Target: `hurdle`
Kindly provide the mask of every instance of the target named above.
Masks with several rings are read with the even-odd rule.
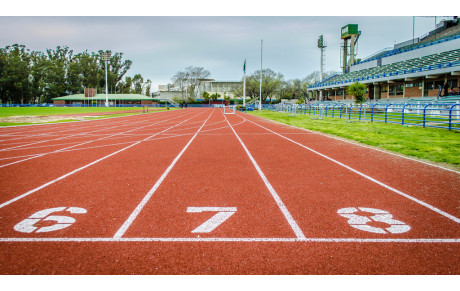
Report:
[[[224,114],[236,114],[236,106],[234,105],[230,106],[224,106],[223,111]],[[232,110],[229,112],[226,111],[227,107],[228,108]]]

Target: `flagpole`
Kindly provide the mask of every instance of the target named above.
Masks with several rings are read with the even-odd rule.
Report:
[[[245,59],[244,68],[244,75],[243,90],[243,107],[245,108],[246,90],[246,79],[245,75],[246,69],[246,61]]]
[[[259,106],[259,110],[263,109],[262,108],[262,52],[263,42],[263,38],[261,41],[261,63],[260,80],[260,91]]]

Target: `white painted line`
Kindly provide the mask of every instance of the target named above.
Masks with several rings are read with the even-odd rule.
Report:
[[[70,146],[57,150],[32,156],[24,159],[9,163],[2,165],[0,165],[0,168],[20,163],[26,161],[30,160],[50,154],[62,152],[72,148],[90,143],[101,140],[120,135],[129,132],[156,125],[178,118],[179,117],[176,117],[164,120],[163,120],[159,122],[153,123],[139,127],[126,131],[106,136],[93,140],[88,141]],[[138,123],[140,122],[135,122]]]
[[[128,149],[142,142],[146,141],[155,136],[160,134],[168,129],[173,128],[199,115],[203,113],[201,112],[196,115],[175,125],[168,128],[160,132],[154,134],[142,140],[137,142],[117,151],[105,156],[86,165],[76,169],[66,174],[61,176],[58,178],[48,182],[36,188],[16,197],[5,202],[0,205],[0,209],[12,203],[32,194],[71,175],[76,173],[97,163],[108,158]]]
[[[195,134],[189,141],[179,154],[176,157],[160,177],[152,188],[146,195],[140,203],[131,214],[114,236],[114,238],[121,238],[127,230],[131,225],[141,211],[162,183],[172,169],[183,154],[195,138],[212,115],[214,111],[211,112],[211,113],[198,130]]]
[[[107,129],[107,125],[103,123],[104,124],[91,125],[84,127],[73,127],[70,129],[53,132],[53,131],[40,134],[34,135],[25,136],[20,138],[15,138],[18,139],[26,138],[30,137],[47,136],[53,135],[57,133],[71,132],[76,131],[80,131],[89,127],[96,128],[98,129],[89,132],[85,132],[78,134],[70,134],[59,138],[48,140],[30,143],[12,147],[8,148],[0,149],[0,151],[6,151],[20,148],[25,146],[30,145],[41,143],[49,141],[65,139],[71,137],[79,136],[83,135],[84,136],[92,132],[96,132],[131,125],[147,121],[143,114],[142,117],[137,119],[133,122],[132,118],[126,121],[120,121],[118,120],[114,122],[107,121],[106,123],[110,122],[111,127]],[[130,116],[123,116],[126,117],[133,117],[132,115]],[[16,139],[11,139],[7,141],[15,140]],[[135,117],[139,117],[137,114]],[[101,120],[103,122],[107,120]]]
[[[187,212],[192,213],[211,212],[235,212],[237,211],[237,207],[188,207],[187,210]]]
[[[305,236],[300,228],[297,224],[288,210],[275,190],[270,183],[249,151],[232,126],[224,114],[224,117],[230,127],[251,161],[256,169],[259,175],[262,179],[275,201],[291,227],[298,239],[299,238],[304,239]]]
[[[385,188],[394,192],[415,202],[457,223],[460,223],[460,219],[437,208],[429,204],[407,194],[392,187],[369,176],[342,163],[336,160],[314,150],[304,145],[284,136],[273,131],[265,127],[250,120],[247,120],[250,122],[285,139],[306,149],[339,165],[363,177]]]
[[[0,243],[5,242],[9,243],[14,242],[286,242],[290,243],[297,242],[306,243],[304,242],[315,243],[460,243],[460,238],[429,238],[407,239],[393,239],[363,238],[60,238],[50,237],[48,238],[0,238]]]

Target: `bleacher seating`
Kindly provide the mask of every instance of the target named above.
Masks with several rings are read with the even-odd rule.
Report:
[[[393,63],[352,72],[340,75],[336,75],[323,81],[323,82],[315,84],[309,87],[311,88],[354,82],[380,78],[385,77],[405,74],[443,68],[444,67],[460,66],[460,49],[453,50],[421,57]]]
[[[378,59],[387,57],[406,52],[425,47],[437,44],[455,39],[456,39],[460,38],[460,32],[453,35],[443,36],[444,37],[439,37],[435,40],[427,42],[419,43],[392,50],[383,52],[382,53],[367,59],[360,61],[355,64],[359,64],[371,61]]]

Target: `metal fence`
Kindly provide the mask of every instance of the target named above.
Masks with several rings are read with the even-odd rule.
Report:
[[[264,109],[288,113],[293,116],[299,114],[306,114],[314,116],[320,119],[324,117],[340,118],[348,120],[389,123],[426,127],[441,128],[451,130],[460,130],[460,103],[424,103],[420,102],[414,103],[375,103],[371,104],[335,103],[327,103],[320,102],[308,104],[281,104],[264,106]]]

